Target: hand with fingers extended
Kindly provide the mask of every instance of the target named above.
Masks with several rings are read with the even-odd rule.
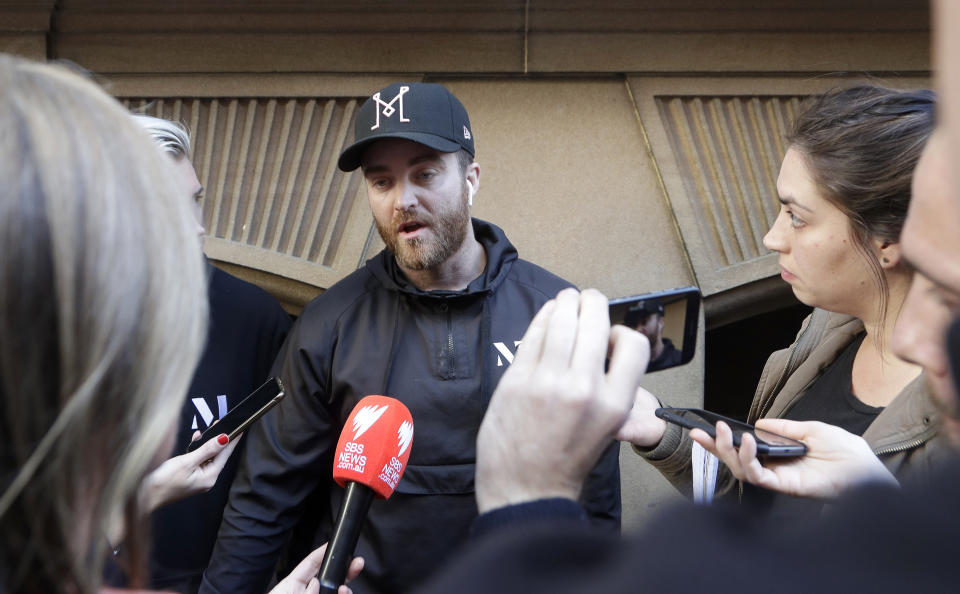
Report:
[[[239,441],[239,437],[230,441],[224,433],[210,440],[192,452],[173,457],[165,461],[147,476],[141,484],[140,497],[146,511],[151,512],[161,506],[194,494],[208,491],[213,487],[226,463]],[[200,433],[196,432],[193,439],[198,439]]]
[[[317,575],[321,567],[327,545],[325,544],[313,551],[291,571],[289,575],[270,590],[269,594],[318,594],[320,590],[320,584]],[[351,561],[347,574],[346,581],[348,583],[360,574],[364,565],[363,557],[354,557]],[[346,585],[340,585],[337,594],[352,594],[352,590]]]
[[[546,303],[528,327],[513,362],[498,384],[479,431],[476,476],[478,505],[481,512],[508,505],[550,497],[577,498],[585,478],[628,415],[649,354],[649,342],[638,333],[623,326],[610,327],[607,298],[595,290],[577,291],[568,288]],[[610,357],[609,369],[604,373],[604,364],[609,351]]]
[[[806,443],[808,454],[798,457],[757,459],[756,440],[746,432],[742,437],[739,449],[734,448],[732,430],[723,422],[717,422],[715,440],[702,430],[695,429],[690,432],[691,438],[718,457],[738,479],[769,489],[795,496],[831,499],[855,486],[869,482],[881,482],[897,485],[897,480],[874,454],[865,440],[838,427],[815,421],[794,421],[782,419],[761,419],[755,424],[758,428]]]

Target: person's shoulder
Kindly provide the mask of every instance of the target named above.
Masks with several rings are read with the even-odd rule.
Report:
[[[272,317],[288,317],[278,301],[268,292],[255,284],[239,278],[215,266],[211,272],[210,287],[209,285],[211,304],[217,308],[227,307],[233,310],[242,312],[255,318]]]
[[[242,297],[246,299],[260,301],[270,301],[276,303],[276,299],[265,290],[253,283],[242,279],[219,268],[214,267],[211,276],[211,290],[216,291],[224,292],[236,297]]]
[[[533,263],[523,259],[518,259],[514,264],[510,272],[510,280],[533,291],[539,292],[552,299],[557,293],[566,288],[576,288],[574,284],[551,272]]]
[[[795,338],[794,346],[802,340],[811,341],[818,344],[830,336],[840,334],[852,337],[862,332],[864,327],[862,321],[851,315],[838,313],[819,308],[813,308],[809,314],[803,320]]]
[[[676,346],[670,338],[666,337],[661,337],[665,347],[664,352],[672,358],[671,361],[679,361],[682,355],[680,350]]]
[[[301,314],[300,319],[313,321],[334,320],[339,318],[358,303],[374,295],[381,286],[366,267],[361,267],[335,283],[308,303]]]

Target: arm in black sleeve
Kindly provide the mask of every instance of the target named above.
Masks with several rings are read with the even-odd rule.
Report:
[[[619,455],[620,445],[618,441],[612,441],[586,479],[579,500],[589,517],[591,523],[595,526],[616,532],[620,530],[621,512],[621,493],[619,463]]]
[[[293,525],[297,522],[303,502],[316,486],[320,477],[329,475],[329,468],[323,467],[337,440],[336,420],[325,405],[327,362],[330,350],[319,353],[309,351],[322,348],[315,339],[309,344],[301,319],[294,327],[277,360],[286,395],[279,405],[267,414],[249,430],[242,465],[231,490],[210,563],[204,575],[200,593],[264,593],[280,551]],[[309,337],[325,335],[311,327]]]
[[[282,349],[291,330],[292,322],[290,317],[276,301],[272,301],[272,305],[268,320],[262,325],[257,342],[258,347],[257,360],[258,371],[262,370],[261,375],[266,379],[275,374],[281,373],[283,361],[282,356]]]
[[[471,539],[480,539],[485,537],[489,534],[504,530],[515,530],[523,526],[532,526],[542,523],[553,523],[563,521],[569,521],[586,523],[587,519],[586,513],[578,503],[570,499],[562,498],[549,498],[536,500],[518,504],[501,507],[484,513],[476,517],[471,527]]]

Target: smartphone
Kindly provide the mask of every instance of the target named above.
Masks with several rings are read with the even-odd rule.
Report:
[[[733,439],[734,447],[740,447],[742,433],[750,433],[754,438],[757,445],[757,452],[759,456],[779,457],[793,457],[802,456],[807,453],[807,447],[802,442],[760,429],[748,424],[714,413],[700,409],[686,408],[658,408],[655,412],[656,416],[666,421],[689,429],[698,428],[709,434],[712,438],[716,439],[715,425],[717,421],[723,421],[733,430]]]
[[[284,389],[279,377],[275,377],[268,380],[256,390],[245,398],[225,415],[215,424],[206,428],[198,439],[191,442],[187,448],[187,452],[192,452],[211,439],[222,434],[227,434],[231,441],[241,434],[244,430],[268,411],[279,403],[284,396]]]
[[[651,343],[651,356],[646,369],[648,373],[670,368],[688,363],[695,355],[699,310],[701,296],[698,288],[693,286],[611,300],[609,304],[610,323],[624,325],[645,335]]]

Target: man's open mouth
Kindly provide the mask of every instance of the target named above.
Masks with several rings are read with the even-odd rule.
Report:
[[[424,224],[416,221],[412,221],[404,223],[399,226],[399,233],[404,234],[411,234],[426,226]]]

